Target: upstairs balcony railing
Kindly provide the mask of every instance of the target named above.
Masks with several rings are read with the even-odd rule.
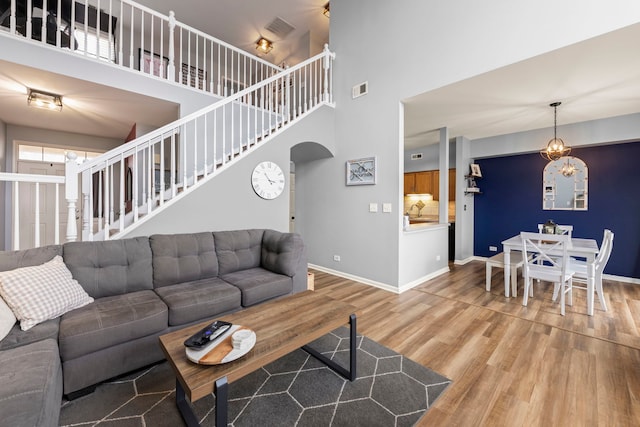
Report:
[[[281,68],[178,21],[172,11],[167,16],[129,0],[0,0],[0,31],[57,48],[70,50],[91,59],[105,61],[161,79],[189,86],[193,88],[220,96],[226,96],[236,93],[280,72]]]

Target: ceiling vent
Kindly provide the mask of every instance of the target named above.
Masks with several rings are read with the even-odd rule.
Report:
[[[423,155],[423,153],[413,153],[415,154],[411,154],[411,160],[417,160],[422,159]]]
[[[284,38],[292,32],[296,28],[290,24],[280,17],[276,17],[272,22],[265,26],[265,29],[269,31],[279,38]]]

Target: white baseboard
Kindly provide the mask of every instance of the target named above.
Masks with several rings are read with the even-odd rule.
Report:
[[[448,266],[441,269],[410,282],[401,286],[398,293],[402,293],[415,287],[425,282],[443,274],[451,272]]]
[[[634,284],[640,284],[640,279],[627,277],[623,276],[619,276],[607,274],[603,274],[603,279],[608,280],[616,281]]]
[[[481,260],[483,261],[487,258],[475,257],[477,256],[472,256],[462,260],[454,260],[454,264],[457,265],[464,265],[472,261],[477,260]]]
[[[400,287],[400,288],[380,282],[343,272],[335,270],[325,267],[309,263],[307,267],[314,269],[336,276],[351,280],[368,285],[394,293],[400,294],[419,285],[424,282],[450,271],[448,267],[442,269],[422,277]]]

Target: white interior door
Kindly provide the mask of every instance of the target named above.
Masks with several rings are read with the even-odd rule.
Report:
[[[36,247],[35,236],[36,223],[40,230],[40,246],[55,244],[55,184],[39,184],[39,215],[36,219],[36,183],[20,183],[19,188],[19,204],[20,213],[19,225],[20,239],[19,246],[21,250]],[[65,165],[61,163],[51,163],[20,160],[17,165],[18,173],[46,175],[52,175],[65,176]],[[60,221],[59,238],[61,243],[66,242],[67,204],[65,198],[65,186],[60,184],[58,194],[60,214]],[[16,220],[14,217],[14,227]]]

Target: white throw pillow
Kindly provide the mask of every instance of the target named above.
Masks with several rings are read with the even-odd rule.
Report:
[[[5,338],[10,331],[17,320],[15,316],[11,310],[2,298],[0,298],[0,341]]]
[[[28,329],[46,320],[55,318],[69,311],[93,302],[93,300],[73,277],[60,256],[56,256],[50,261],[38,266],[20,268],[8,271],[0,272],[0,293],[19,321],[23,331]]]

